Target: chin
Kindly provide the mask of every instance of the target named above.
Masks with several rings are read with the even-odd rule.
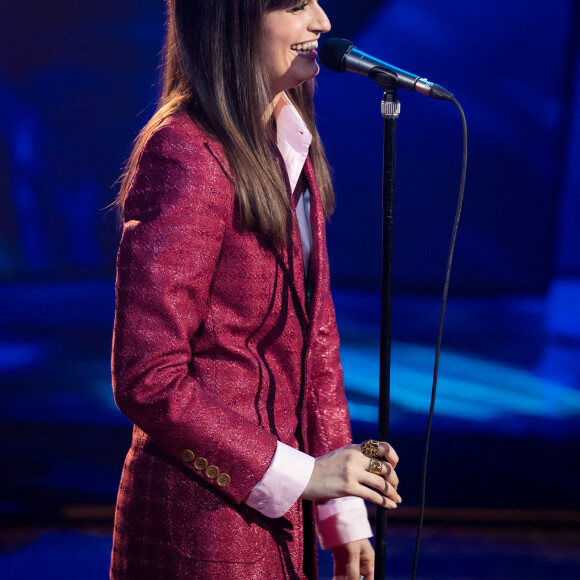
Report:
[[[315,78],[319,72],[319,68],[316,64],[315,67],[313,67],[306,73],[298,75],[295,75],[293,80],[296,82],[291,86],[295,87],[300,85]]]

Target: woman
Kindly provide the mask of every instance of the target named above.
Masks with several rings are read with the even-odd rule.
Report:
[[[114,579],[295,579],[316,577],[314,501],[320,542],[334,552],[336,578],[372,578],[373,555],[363,498],[392,509],[398,502],[395,452],[385,443],[367,442],[364,456],[359,445],[352,445],[338,349],[338,338],[330,290],[324,226],[335,204],[327,164],[314,122],[311,83],[318,71],[315,48],[320,35],[331,27],[317,0],[168,0],[168,32],[166,41],[164,91],[158,111],[141,133],[128,165],[119,197],[125,223],[117,263],[117,303],[113,348],[113,384],[117,405],[135,425],[118,495],[111,574]]]

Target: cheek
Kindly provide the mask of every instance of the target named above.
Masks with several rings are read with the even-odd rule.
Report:
[[[280,62],[290,51],[289,46],[279,35],[271,34],[266,34],[263,39],[262,50],[266,63],[268,63],[270,67],[276,68]]]
[[[270,63],[274,70],[281,72],[290,67],[297,55],[290,49],[290,45],[284,42],[281,42],[272,47]]]

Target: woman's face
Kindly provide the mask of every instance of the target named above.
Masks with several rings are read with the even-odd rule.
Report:
[[[291,8],[274,10],[266,14],[263,19],[262,51],[269,74],[273,101],[285,90],[295,87],[317,75],[319,71],[319,66],[316,60],[317,56],[318,40],[321,34],[330,31],[330,22],[317,0],[300,0]]]

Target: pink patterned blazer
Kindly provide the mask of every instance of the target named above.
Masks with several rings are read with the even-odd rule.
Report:
[[[278,440],[315,457],[352,442],[338,350],[339,342],[330,290],[323,209],[312,165],[308,159],[304,171],[310,189],[313,244],[310,270],[312,294],[307,308],[299,229],[294,215],[293,242],[284,252],[273,252],[256,234],[240,231],[232,175],[221,146],[207,137],[184,112],[167,120],[147,141],[126,199],[123,232],[117,263],[117,301],[113,347],[113,386],[117,405],[134,424],[133,441],[124,466],[117,504],[111,575],[113,579],[165,580],[208,578],[214,580],[299,579],[316,577],[315,545],[311,502],[298,501],[282,518],[269,519],[245,504],[244,499],[263,477],[273,457]]]

